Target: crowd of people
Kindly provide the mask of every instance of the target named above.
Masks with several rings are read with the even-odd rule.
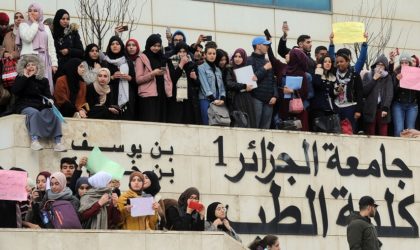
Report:
[[[312,41],[310,35],[300,35],[294,48],[287,48],[288,24],[284,21],[282,29],[284,33],[279,42],[277,53],[285,59],[285,63],[277,58],[273,52],[270,33],[252,39],[253,52],[248,56],[243,48],[238,48],[230,56],[207,36],[200,35],[195,43],[188,45],[185,34],[178,30],[172,34],[167,30],[168,47],[164,47],[161,35],[153,34],[148,37],[143,51],[136,39],[130,38],[124,43],[119,35],[120,27],[116,27],[116,35],[111,37],[104,52],[95,44],[83,45],[76,24],[70,22],[70,15],[65,9],[58,10],[53,20],[44,20],[42,7],[37,3],[29,5],[27,18],[20,12],[15,12],[13,25],[9,26],[9,17],[4,13],[0,13],[1,32],[0,41],[3,45],[0,68],[2,72],[0,111],[2,115],[14,113],[24,114],[28,117],[27,124],[35,151],[43,148],[38,141],[38,137],[54,137],[57,152],[66,149],[61,143],[60,119],[51,114],[51,106],[55,105],[63,116],[84,119],[117,119],[188,124],[221,125],[268,129],[292,129],[319,132],[400,136],[404,129],[414,129],[417,123],[418,105],[418,91],[400,88],[401,66],[419,67],[419,58],[393,50],[387,59],[383,54],[368,69],[364,69],[369,44],[362,42],[356,64],[352,65],[352,52],[346,48],[335,50],[334,33],[331,34],[329,48],[319,45],[315,50],[315,59],[311,57]],[[235,70],[250,65],[255,75],[247,82],[238,82]],[[288,82],[290,77],[300,77],[301,85],[295,89],[289,87]],[[211,116],[222,115],[227,112],[228,120],[223,122]],[[289,126],[291,122],[298,126]]]

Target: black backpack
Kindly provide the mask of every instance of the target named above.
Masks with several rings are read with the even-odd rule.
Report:
[[[230,115],[232,121],[231,126],[236,127],[249,128],[249,119],[247,113],[240,111],[232,111]]]

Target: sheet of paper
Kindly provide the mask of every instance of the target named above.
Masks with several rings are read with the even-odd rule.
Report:
[[[400,81],[400,87],[403,88],[415,90],[420,90],[420,68],[407,66],[403,66],[401,71],[402,77]]]
[[[336,23],[333,23],[334,41],[334,43],[339,44],[350,43],[365,42],[366,40],[364,37],[365,27],[364,23],[358,22],[340,22]]]
[[[253,88],[257,88],[257,82],[253,80],[252,79],[255,74],[254,75],[253,69],[251,65],[249,65],[236,69],[234,69],[234,72],[236,77],[236,81],[239,83],[248,84],[252,84]]]
[[[296,90],[300,89],[302,85],[303,77],[299,76],[286,76],[285,85],[287,87],[291,89]],[[284,98],[287,99],[291,98],[291,94],[284,94]]]
[[[131,216],[134,217],[150,215],[154,215],[155,211],[153,210],[153,206],[154,198],[152,196],[148,197],[131,198],[129,203],[133,206],[131,209]]]
[[[0,200],[6,200],[23,201],[27,200],[27,193],[26,189],[27,181],[27,173],[22,171],[4,170],[0,170]]]
[[[89,156],[87,164],[87,170],[88,170],[92,173],[96,173],[100,171],[103,171],[108,173],[111,174],[113,179],[121,180],[123,176],[125,170],[124,169],[121,165],[109,159],[102,153],[98,147],[94,147]]]

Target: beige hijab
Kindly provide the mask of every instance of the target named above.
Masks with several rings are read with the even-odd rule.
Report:
[[[95,90],[99,95],[99,106],[102,106],[106,101],[107,94],[110,93],[110,88],[108,84],[109,84],[110,80],[110,73],[109,69],[105,68],[101,68],[100,70],[99,68],[98,74],[105,71],[108,76],[108,81],[106,85],[101,85],[98,81],[98,76],[93,83]]]

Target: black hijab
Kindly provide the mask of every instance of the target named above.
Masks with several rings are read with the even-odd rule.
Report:
[[[76,98],[80,88],[80,81],[83,81],[82,77],[78,74],[78,67],[82,62],[82,60],[78,58],[72,58],[65,64],[64,69],[64,75],[66,76],[67,80],[68,87],[70,91],[70,99],[71,103],[75,104]]]
[[[150,171],[146,171],[142,174],[145,175],[150,179],[151,185],[150,187],[143,189],[143,190],[146,194],[150,194],[150,195],[154,196],[160,191],[161,187],[159,183],[159,181],[158,177],[154,172]]]
[[[66,14],[70,17],[69,13],[66,10],[62,9],[58,9],[54,17],[53,24],[53,37],[55,40],[63,36],[64,34],[64,29],[67,27],[63,27],[60,25],[60,21],[64,14]]]
[[[88,66],[93,68],[94,67],[94,63],[100,63],[99,57],[95,60],[90,57],[89,54],[89,53],[92,49],[96,47],[98,50],[99,52],[99,48],[97,44],[92,43],[92,44],[87,45],[84,52],[84,59],[88,65]]]
[[[109,41],[106,51],[106,55],[111,59],[116,59],[120,58],[124,56],[125,58],[125,46],[123,42],[119,36],[112,36]],[[121,48],[119,53],[116,54],[111,51],[111,44],[115,41],[117,41],[120,45]]]
[[[146,41],[145,49],[143,52],[147,57],[149,60],[151,64],[152,70],[165,66],[166,62],[163,54],[161,50],[157,53],[153,53],[150,49],[152,46],[158,43],[162,45],[162,40],[159,34],[151,34]]]
[[[213,223],[217,218],[215,214],[217,206],[222,203],[218,202],[214,202],[210,204],[207,209],[207,221],[210,221],[208,222]],[[224,225],[224,224],[220,225],[217,227],[220,228],[224,231],[229,231]],[[225,217],[226,218],[227,220],[227,217]],[[226,216],[226,214],[224,215]]]
[[[188,200],[189,199],[191,195],[195,194],[199,201],[199,193],[198,189],[194,187],[189,187],[191,188],[186,189],[180,196],[178,200],[178,204],[180,209],[186,211]]]
[[[187,53],[188,55],[189,51],[189,46],[184,42],[181,42],[177,43],[177,44],[174,49],[174,53],[176,54],[182,49],[184,49]]]

